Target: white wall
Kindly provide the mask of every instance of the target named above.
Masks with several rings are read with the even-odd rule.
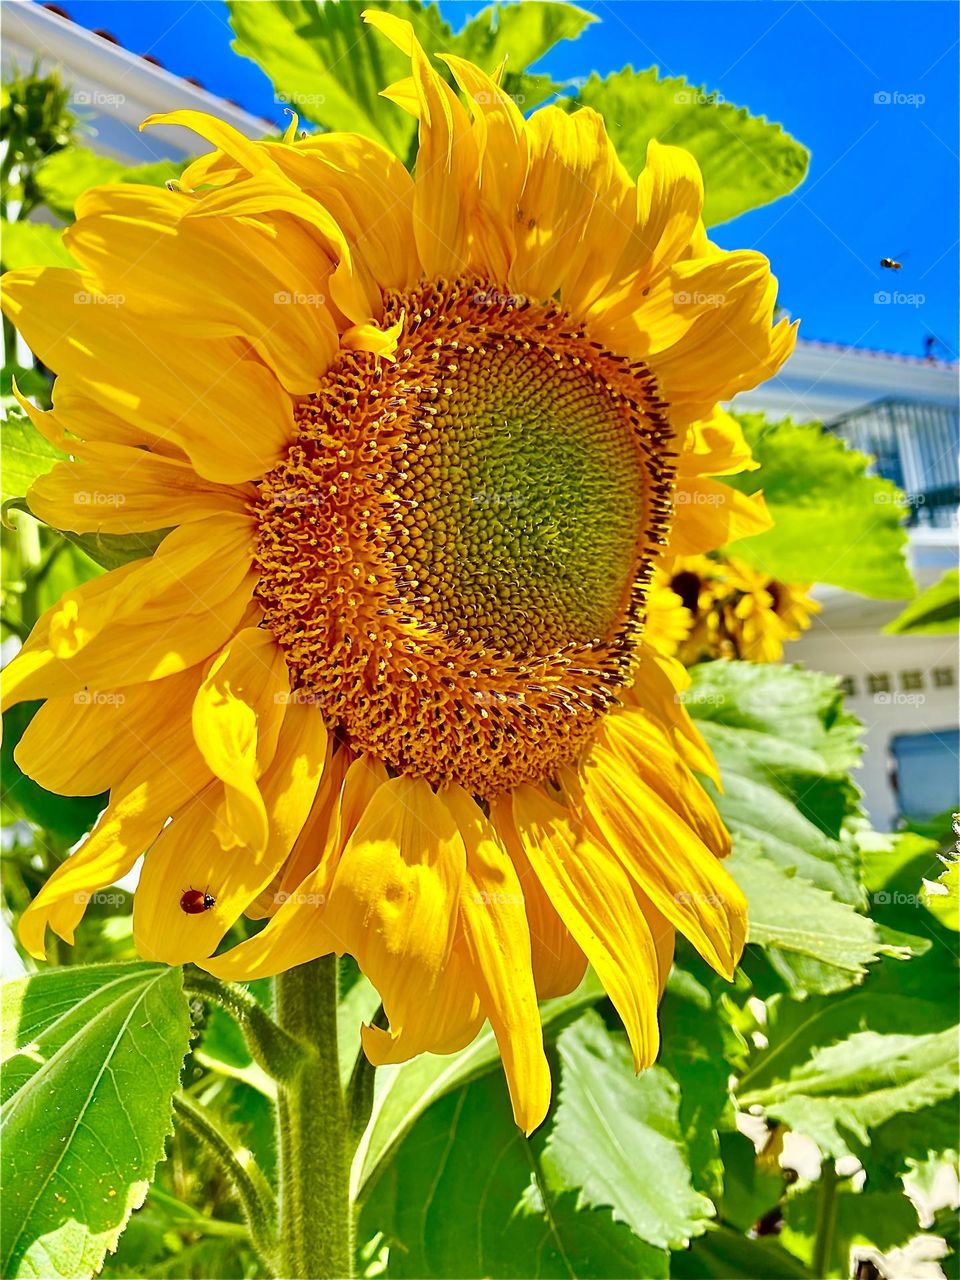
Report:
[[[895,636],[879,634],[880,619],[865,626],[832,629],[828,614],[826,622],[821,621],[798,641],[787,646],[785,658],[822,672],[853,678],[855,693],[846,697],[846,707],[862,721],[866,730],[863,762],[854,779],[863,790],[866,809],[876,829],[889,830],[896,824],[897,800],[890,783],[890,740],[897,734],[916,734],[956,729],[958,722],[958,642],[955,636]],[[870,693],[868,676],[889,675],[890,692]],[[924,687],[916,689],[903,688],[902,672],[922,671]],[[953,674],[953,686],[937,688],[934,683],[933,670],[950,670]],[[944,809],[955,803],[955,795],[944,796]],[[887,610],[894,617],[899,606]]]
[[[890,830],[898,813],[897,797],[891,785],[890,740],[897,735],[955,730],[958,724],[958,637],[884,636],[881,629],[902,610],[906,602],[875,602],[829,587],[814,590],[823,610],[808,633],[786,648],[785,659],[829,674],[852,678],[855,692],[847,697],[847,706],[866,725],[863,765],[856,774],[870,818],[878,829]],[[801,341],[779,376],[735,399],[734,410],[764,412],[772,419],[791,416],[795,421],[828,420],[881,399],[903,399],[952,406],[957,404],[958,375],[956,365]],[[916,528],[910,531],[909,559],[921,590],[957,563],[957,530]],[[954,679],[953,687],[935,687],[932,672],[936,669],[951,669]],[[923,688],[902,688],[901,672],[922,671]],[[889,675],[890,693],[869,691],[868,676]],[[956,798],[947,796],[944,809]]]

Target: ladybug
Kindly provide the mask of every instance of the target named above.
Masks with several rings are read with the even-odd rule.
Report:
[[[180,901],[180,907],[185,914],[200,914],[209,910],[215,905],[216,899],[209,892],[189,887],[182,895]]]

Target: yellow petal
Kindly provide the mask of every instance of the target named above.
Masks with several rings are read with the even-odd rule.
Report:
[[[629,763],[654,791],[682,817],[716,856],[725,857],[730,851],[730,837],[711,799],[678,755],[665,729],[658,726],[654,719],[638,710],[612,711],[601,724],[596,738],[602,749]]]
[[[465,96],[474,121],[478,164],[476,177],[478,196],[473,206],[475,213],[472,235],[471,256],[474,266],[488,274],[492,280],[506,280],[512,268],[516,252],[517,207],[528,173],[527,131],[523,117],[516,104],[490,76],[468,61],[453,55],[438,55],[449,67]]]
[[[153,841],[166,820],[209,782],[209,773],[193,742],[189,717],[189,702],[199,674],[189,673],[193,679],[179,678],[157,685],[157,693],[168,695],[165,707],[168,718],[158,720],[155,706],[149,731],[144,723],[145,735],[125,738],[130,756],[127,769],[112,777],[111,801],[88,838],[54,872],[21,918],[20,931],[25,947],[39,959],[44,955],[44,930],[48,923],[65,941],[72,944],[75,927],[83,915],[91,893],[109,886],[128,872]],[[104,754],[109,758],[111,749],[106,745]]]
[[[680,477],[675,496],[674,519],[669,542],[670,555],[689,555],[722,547],[741,538],[750,537],[770,529],[773,522],[766,509],[762,493],[746,495],[720,481],[702,477]]]
[[[338,953],[350,952],[381,995],[393,1035],[402,1031],[415,1006],[429,1001],[447,962],[454,939],[465,858],[462,840],[446,807],[424,780],[396,777],[379,786],[341,855],[324,913],[324,924]]]
[[[581,769],[583,815],[659,911],[697,947],[704,959],[725,976],[731,979],[745,942],[746,902],[736,882],[685,821],[644,779],[636,774],[633,765],[596,746]]]
[[[343,848],[381,785],[388,779],[383,765],[361,756],[344,770],[345,750],[334,755],[330,783],[336,785],[332,795],[325,792],[326,773],[313,807],[281,875],[273,916],[258,935],[205,962],[204,967],[219,977],[235,980],[249,980],[274,974],[337,950],[336,941],[324,925],[324,914],[332,882]]]
[[[618,247],[625,243],[633,227],[633,188],[608,138],[601,116],[586,108],[571,115],[553,106],[537,111],[528,122],[530,156],[529,170],[516,212],[516,257],[510,277],[511,287],[536,299],[548,299],[559,291],[565,307],[581,316],[609,278],[610,264],[616,262]]]
[[[359,255],[381,288],[404,289],[422,276],[413,229],[414,182],[401,160],[377,143],[356,133],[315,134],[286,146],[266,144],[281,169],[300,188],[324,204],[341,227],[355,255]]]
[[[189,725],[190,709],[202,675],[198,667],[186,671],[149,684],[101,690],[84,690],[77,694],[48,700],[38,709],[16,747],[13,755],[22,772],[48,790],[63,795],[95,795],[112,788],[129,773],[136,757],[158,758],[158,749],[165,736],[156,726]]]
[[[192,722],[196,742],[211,772],[224,783],[225,803],[216,825],[217,836],[225,850],[243,844],[259,853],[265,848],[268,836],[268,816],[257,781],[272,760],[290,691],[285,659],[270,630],[253,626],[237,633],[211,663],[192,706]]]
[[[286,709],[273,760],[259,781],[268,816],[269,837],[264,851],[243,845],[224,851],[214,829],[223,784],[217,780],[187,805],[163,831],[147,857],[134,902],[134,941],[142,957],[173,964],[202,960],[211,955],[227,931],[285,861],[308,816],[317,791],[326,755],[327,734],[321,717],[314,706],[290,703]],[[190,887],[211,893],[216,903],[202,914],[188,915],[180,907],[180,896]]]
[[[532,868],[520,842],[515,837],[510,841],[498,827],[498,833],[513,862],[522,888],[530,934],[532,964],[537,995],[542,1000],[568,994],[580,984],[586,970],[587,958],[558,912],[546,889]],[[495,807],[490,816],[496,828],[499,811]]]
[[[459,1051],[475,1038],[486,1017],[475,989],[474,972],[465,957],[463,942],[455,944],[429,1000],[412,1004],[402,1030],[394,1036],[390,1031],[371,1025],[361,1026],[361,1041],[368,1060],[376,1066],[405,1062],[424,1052],[447,1054]]]
[[[432,68],[409,22],[391,14],[365,10],[361,17],[410,57],[419,118],[419,149],[415,166],[414,231],[419,258],[428,277],[452,277],[463,271],[469,262],[469,232],[478,168],[477,150],[468,115],[451,89]]]
[[[271,167],[271,162],[263,145],[249,139],[223,120],[196,110],[181,109],[163,113],[156,113],[146,118],[140,125],[141,130],[157,126],[179,126],[196,133],[210,142],[226,155],[244,167],[251,175]]]
[[[258,574],[251,566],[253,529],[250,517],[223,516],[174,529],[151,558],[133,562],[71,590],[39,620],[26,644],[7,670],[4,691],[5,706],[28,699],[72,694],[87,687],[101,689],[160,679],[204,660],[233,633],[247,609]]]
[[[597,843],[577,833],[569,812],[534,787],[525,784],[512,794],[512,817],[507,801],[493,807],[494,822],[510,846],[517,842],[567,927],[585,953],[623,1021],[638,1070],[654,1061],[660,1044],[657,1024],[658,960],[651,933],[630,882],[621,865]]]
[[[277,213],[270,226],[255,218],[223,215],[217,218],[187,217],[194,199],[127,183],[98,189],[95,203],[83,196],[78,203],[78,219],[66,232],[73,255],[96,280],[104,297],[121,299],[124,317],[134,330],[144,328],[148,316],[153,358],[157,360],[158,329],[169,331],[171,347],[176,339],[244,339],[291,394],[310,394],[338,352],[337,328],[326,302],[329,280],[335,265],[314,231],[287,213]],[[216,400],[208,387],[209,402]]]
[[[676,659],[660,655],[649,649],[641,648],[639,662],[635,670],[633,684],[623,691],[623,701],[626,706],[636,705],[649,714],[653,714],[671,733],[674,744],[689,768],[708,777],[718,789],[722,789],[720,775],[714,757],[683,703],[682,695],[692,682],[690,676]]]
[[[758,469],[759,465],[753,458],[739,421],[717,405],[707,417],[694,421],[688,429],[678,464],[678,472],[684,476],[704,475],[717,476]]]
[[[31,512],[53,527],[80,533],[126,534],[161,529],[225,513],[243,514],[255,491],[251,485],[245,491],[201,479],[189,465],[122,445],[86,445],[82,446],[83,462],[60,463],[30,486],[27,497]]]
[[[4,275],[3,309],[41,360],[59,375],[54,392],[55,410],[76,437],[143,446],[189,459],[198,473],[218,483],[234,483],[260,476],[284,455],[294,435],[292,405],[272,374],[237,340],[217,335],[194,336],[188,345],[134,311],[127,292],[134,280],[118,285],[115,295],[100,294],[92,278],[73,271],[46,268],[11,272]],[[162,268],[164,287],[179,290],[184,307],[197,297],[193,282],[179,277],[169,261]],[[196,260],[185,267],[187,274],[213,268]],[[56,415],[30,414],[41,432],[43,419]],[[276,320],[282,321],[287,311],[276,307]]]
[[[532,969],[530,939],[522,889],[513,865],[496,832],[472,798],[454,784],[443,791],[443,800],[456,822],[466,850],[466,871],[460,895],[460,915],[467,963],[484,1011],[496,1036],[510,1092],[515,1122],[528,1135],[542,1122],[549,1107],[551,1092],[550,1073],[543,1046],[543,1036]]]

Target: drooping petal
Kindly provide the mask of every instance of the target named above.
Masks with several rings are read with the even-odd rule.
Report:
[[[599,730],[597,738],[603,750],[631,764],[638,775],[642,776],[652,789],[683,818],[708,848],[718,856],[726,856],[730,850],[730,837],[713,803],[701,785],[677,754],[666,730],[651,717],[640,710],[625,710],[607,715]]]
[[[512,809],[501,803],[494,808],[494,821],[508,844],[518,843],[569,930],[583,950],[624,1022],[638,1070],[654,1061],[660,1044],[657,1022],[658,960],[650,930],[625,871],[607,851],[577,830],[568,810],[534,787],[522,786],[513,793]]]
[[[731,978],[744,946],[746,927],[746,901],[735,881],[687,822],[628,762],[619,758],[598,744],[580,767],[582,812],[612,855],[616,857],[664,917],[693,942],[705,959],[724,976]]]
[[[327,729],[314,707],[295,704],[287,705],[272,761],[259,781],[268,816],[269,836],[264,850],[244,844],[225,851],[214,829],[224,785],[217,779],[190,801],[164,830],[147,856],[134,904],[134,938],[140,955],[171,964],[202,960],[211,955],[236,919],[272,878],[288,856],[307,819],[317,791],[326,755]],[[180,907],[180,896],[189,888],[200,889],[214,897],[214,905],[200,914],[187,914]]]
[[[91,893],[109,886],[128,872],[156,838],[166,820],[206,786],[211,776],[194,743],[190,723],[189,709],[200,673],[192,671],[150,687],[156,698],[152,716],[146,717],[142,705],[125,718],[127,733],[117,732],[128,751],[128,766],[114,774],[110,803],[87,839],[58,867],[21,918],[20,929],[25,948],[40,959],[44,951],[44,932],[47,924],[66,941],[72,944],[74,928],[83,916]],[[52,781],[56,780],[48,764],[42,775]],[[103,730],[102,720],[95,716],[93,730]],[[105,743],[104,758],[110,760],[112,747]],[[115,709],[115,704],[102,703],[106,711]],[[96,741],[92,734],[86,750]]]
[[[515,1121],[528,1135],[541,1123],[549,1107],[551,1086],[533,977],[530,941],[523,894],[516,871],[496,832],[472,798],[455,785],[443,792],[443,799],[459,829],[466,851],[466,870],[460,896],[460,917],[468,972],[479,995],[481,1008],[488,1018],[496,1036],[509,1087]]]
[[[398,777],[382,783],[369,803],[341,855],[324,911],[324,924],[336,952],[354,954],[361,968],[380,993],[393,1035],[403,1030],[414,1007],[429,1000],[442,975],[454,941],[465,862],[463,842],[449,811],[424,780]]]
[[[14,749],[14,758],[23,772],[46,789],[62,795],[96,795],[111,788],[128,773],[137,757],[165,760],[163,743],[171,726],[178,726],[188,746],[190,711],[202,674],[199,668],[193,668],[149,684],[107,689],[85,689],[74,695],[49,699],[39,708]],[[158,733],[158,722],[165,728]],[[178,763],[171,755],[170,764]]]
[[[204,967],[217,976],[241,981],[267,976],[336,951],[336,942],[323,922],[331,884],[344,846],[378,790],[388,778],[382,765],[363,756],[348,765],[335,757],[329,769],[330,778],[325,773],[311,812],[282,870],[269,922],[256,936],[205,962]],[[336,754],[346,759],[348,753],[341,751]]]
[[[243,844],[259,853],[265,848],[269,834],[267,808],[257,782],[273,758],[289,695],[289,682],[283,654],[269,630],[253,627],[238,632],[211,663],[200,686],[191,713],[196,742],[211,772],[224,783],[224,802],[214,825],[221,844],[226,850]]]

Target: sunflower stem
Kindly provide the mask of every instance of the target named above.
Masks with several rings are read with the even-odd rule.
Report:
[[[246,1218],[250,1241],[262,1261],[277,1274],[283,1273],[275,1270],[275,1237],[276,1205],[269,1185],[249,1153],[242,1150],[235,1136],[220,1123],[208,1110],[185,1094],[179,1093],[173,1099],[174,1111],[180,1123],[205,1145],[226,1173],[234,1188]]]
[[[833,1248],[836,1220],[838,1177],[833,1159],[825,1157],[822,1165],[818,1200],[812,1264],[812,1275],[817,1276],[827,1276]]]
[[[341,1085],[337,1037],[338,963],[335,956],[327,956],[282,973],[275,980],[276,1019],[281,1029],[313,1050],[296,1075],[278,1087],[279,1209],[279,1274],[291,1280],[342,1280],[353,1275],[353,1224],[349,1185],[352,1144],[348,1111]]]
[[[184,982],[185,990],[217,1005],[235,1019],[243,1034],[252,1058],[269,1076],[278,1081],[294,1079],[306,1060],[313,1057],[311,1049],[278,1026],[247,989],[236,984],[222,981],[191,966],[185,971]]]

